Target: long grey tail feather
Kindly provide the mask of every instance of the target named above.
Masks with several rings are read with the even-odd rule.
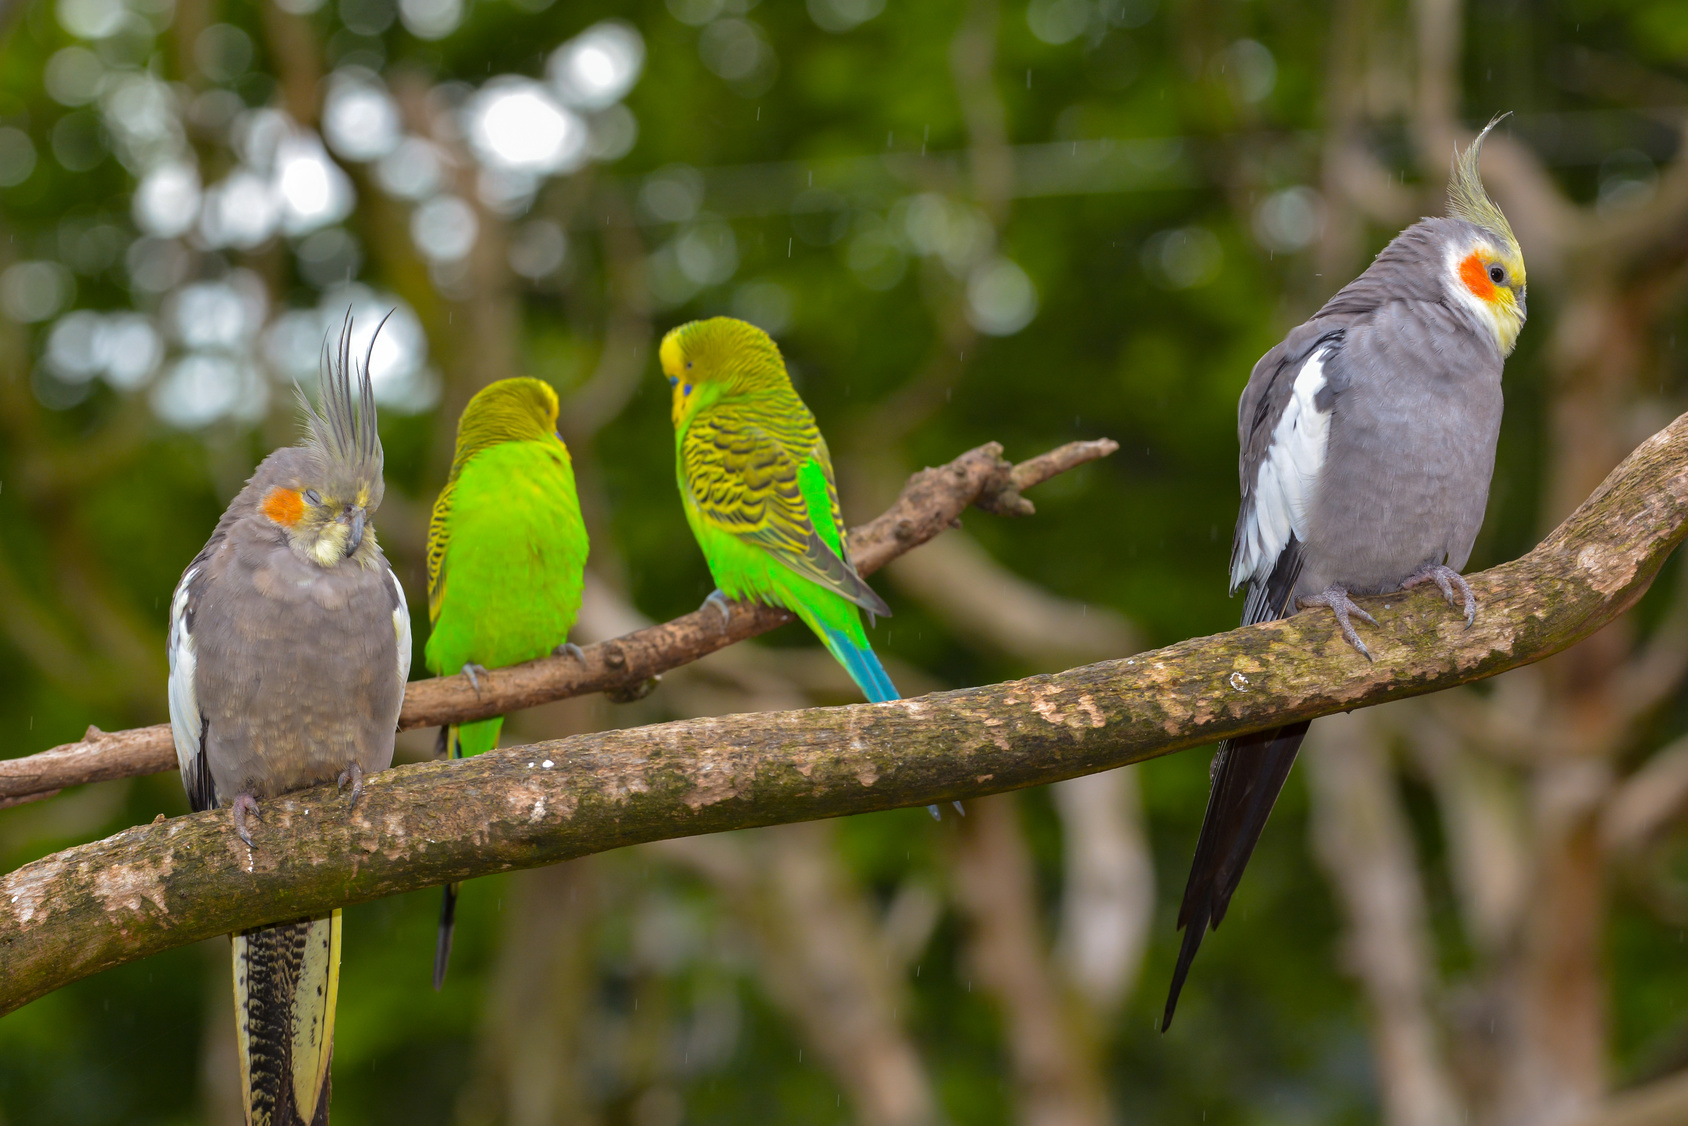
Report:
[[[330,1066],[338,976],[340,911],[331,916],[254,929],[234,936],[233,951],[238,1042],[248,1123],[258,1126],[324,1126],[329,1122]]]
[[[1269,731],[1257,733],[1222,742],[1215,760],[1212,788],[1177,921],[1185,931],[1160,1030],[1169,1029],[1184,980],[1206,931],[1219,925],[1310,726],[1306,721]]]
[[[458,883],[444,886],[438,933],[433,978],[433,986],[437,993],[442,989],[451,953],[454,933],[455,911],[459,888]]]

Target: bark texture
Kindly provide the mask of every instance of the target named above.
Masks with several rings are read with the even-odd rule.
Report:
[[[400,731],[491,717],[569,697],[598,693],[639,694],[650,679],[732,644],[796,621],[795,616],[777,608],[734,602],[726,623],[713,607],[584,648],[584,658],[552,657],[481,674],[479,691],[463,673],[409,683],[398,727]],[[1004,460],[997,442],[977,447],[943,466],[923,470],[911,477],[890,509],[868,524],[851,530],[850,543],[857,568],[864,576],[958,524],[961,513],[970,506],[1001,516],[1031,515],[1036,509],[1020,492],[1081,464],[1112,454],[1118,445],[1110,439],[1073,442],[1015,466]],[[67,786],[176,770],[177,762],[168,724],[108,733],[91,726],[82,740],[28,756],[0,761],[0,807],[47,797]]]
[[[467,761],[404,766],[372,776],[356,809],[329,786],[266,802],[255,850],[242,846],[222,810],[163,820],[43,858],[0,879],[0,1013],[101,969],[210,936],[427,886],[543,864],[645,841],[980,796],[1086,774],[1262,728],[1448,688],[1544,658],[1592,634],[1640,597],[1683,536],[1688,513],[1688,414],[1641,445],[1566,522],[1526,557],[1471,578],[1481,610],[1469,629],[1434,591],[1365,599],[1382,624],[1367,637],[1379,659],[1367,663],[1342,641],[1328,615],[1305,614],[1051,675],[888,703],[699,719],[585,735],[487,753]]]

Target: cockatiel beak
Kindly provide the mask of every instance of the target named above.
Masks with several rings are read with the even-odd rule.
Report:
[[[1527,287],[1519,287],[1515,292],[1515,298],[1516,308],[1520,321],[1527,321],[1527,306],[1526,297]]]
[[[344,551],[345,557],[350,557],[357,551],[363,538],[367,516],[364,507],[354,507],[349,516],[341,516],[340,522],[349,524],[349,534]]]

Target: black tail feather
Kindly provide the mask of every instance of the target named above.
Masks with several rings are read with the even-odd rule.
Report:
[[[1161,1026],[1164,1033],[1170,1025],[1183,983],[1206,931],[1219,925],[1310,726],[1303,722],[1222,742],[1215,759],[1212,788],[1177,923],[1185,932]]]
[[[433,978],[433,986],[437,993],[442,989],[448,966],[452,947],[456,907],[459,885],[449,884],[443,890],[443,898],[439,924]]]

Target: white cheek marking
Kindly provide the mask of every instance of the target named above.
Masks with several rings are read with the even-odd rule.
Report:
[[[1234,591],[1251,578],[1265,579],[1293,534],[1304,542],[1308,539],[1308,513],[1327,452],[1331,411],[1318,408],[1316,398],[1325,385],[1324,363],[1332,348],[1326,344],[1310,357],[1297,374],[1290,397],[1272,433],[1266,455],[1258,469],[1252,509],[1245,528],[1243,542],[1232,567],[1230,588]]]
[[[1516,338],[1513,312],[1503,303],[1490,304],[1474,294],[1461,276],[1461,265],[1468,256],[1492,249],[1477,244],[1462,246],[1451,245],[1445,257],[1445,287],[1457,302],[1473,313],[1479,322],[1487,326],[1504,353],[1510,351],[1512,339]]]

